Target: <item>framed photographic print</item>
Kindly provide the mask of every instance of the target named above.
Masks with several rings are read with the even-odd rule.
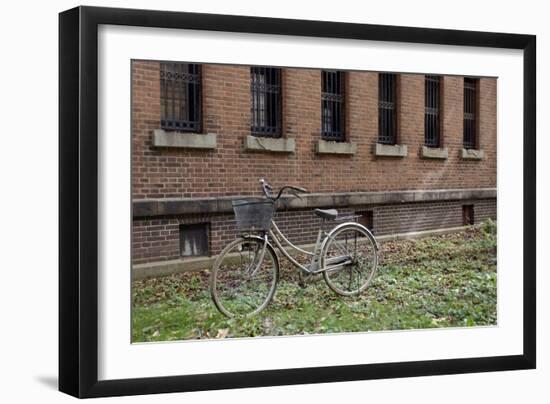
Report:
[[[535,36],[525,35],[157,11],[80,7],[60,13],[60,390],[78,398],[522,369],[535,368]]]

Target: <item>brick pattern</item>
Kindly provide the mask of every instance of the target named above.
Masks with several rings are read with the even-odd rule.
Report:
[[[321,70],[284,68],[282,74],[283,112],[283,136],[294,138],[296,142],[296,153],[284,154],[244,151],[243,141],[250,133],[250,68],[246,66],[202,65],[203,123],[204,132],[218,134],[216,150],[157,149],[152,147],[153,130],[160,128],[160,63],[151,61],[132,61],[132,199],[209,197],[259,194],[258,178],[266,178],[276,187],[289,183],[306,187],[312,192],[355,192],[496,187],[496,78],[481,78],[479,88],[480,108],[478,142],[486,157],[483,161],[469,161],[460,159],[463,131],[463,77],[445,76],[442,82],[442,145],[450,150],[447,160],[420,159],[419,152],[424,140],[424,75],[402,74],[398,76],[398,97],[399,143],[408,145],[408,155],[403,158],[375,157],[372,152],[378,135],[378,74],[374,72],[347,72],[346,77],[346,140],[357,144],[357,153],[353,155],[317,155],[314,146],[321,136]],[[218,214],[214,215],[164,216],[134,219],[132,233],[133,260],[135,264],[179,258],[179,224],[210,222],[210,250],[213,255],[236,236],[233,215]],[[474,203],[476,223],[487,217],[496,218],[496,204],[494,200],[484,200],[355,207],[340,210],[345,214],[372,208],[375,234],[406,232],[462,225],[462,204]],[[313,242],[320,220],[309,211],[277,212],[276,220],[294,243],[302,244]]]
[[[376,235],[403,233],[457,227],[463,225],[463,216],[462,205],[474,205],[474,219],[476,224],[483,222],[486,218],[496,219],[496,200],[479,200],[477,201],[458,201],[418,204],[391,205],[374,208],[374,231]]]
[[[492,199],[471,201],[455,201],[431,203],[413,203],[379,206],[360,206],[352,208],[339,209],[340,215],[352,215],[359,211],[373,210],[374,235],[402,233],[462,226],[462,205],[473,204],[475,223],[480,223],[487,218],[496,219],[496,201]],[[162,217],[134,219],[132,244],[133,256],[133,263],[136,264],[180,258],[179,231],[179,224],[202,223],[210,223],[209,241],[211,254],[215,255],[228,243],[237,236],[233,214],[218,215],[194,215],[174,217]],[[319,225],[323,222],[309,210],[276,212],[275,220],[282,231],[294,244],[314,243]],[[326,228],[330,229],[333,223],[327,221]]]
[[[315,192],[378,191],[390,190],[494,187],[496,183],[496,79],[483,77],[480,81],[480,96],[479,143],[487,157],[482,161],[464,161],[459,155],[462,144],[463,77],[445,76],[443,82],[443,143],[449,150],[448,160],[425,160],[418,157],[424,138],[424,75],[399,74],[399,142],[408,145],[409,153],[405,158],[376,158],[371,151],[377,139],[378,123],[377,102],[378,74],[370,72],[348,72],[347,77],[347,115],[348,139],[359,146],[354,156],[318,155],[314,152],[315,143],[320,137],[320,78],[320,70],[283,68],[283,136],[296,138],[296,153],[287,155],[261,152],[248,152],[243,149],[243,139],[250,134],[250,70],[247,66],[203,65],[203,115],[205,132],[218,134],[217,150],[153,149],[151,143],[153,130],[159,128],[160,115],[159,98],[159,62],[134,61],[132,65],[133,127],[133,199],[243,195],[257,195],[259,191],[257,180],[265,176],[275,187],[287,183],[299,184]]]

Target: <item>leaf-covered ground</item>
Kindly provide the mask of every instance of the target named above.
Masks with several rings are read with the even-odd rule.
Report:
[[[228,319],[219,313],[212,302],[208,288],[208,273],[188,273],[134,282],[132,290],[132,341],[137,342],[193,339],[331,333],[342,332],[496,325],[496,226],[490,220],[482,225],[457,233],[414,240],[387,241],[381,244],[379,269],[368,289],[360,297],[346,298],[335,295],[321,278],[304,289],[299,286],[296,270],[281,258],[281,279],[274,299],[266,309],[256,317],[244,319]]]

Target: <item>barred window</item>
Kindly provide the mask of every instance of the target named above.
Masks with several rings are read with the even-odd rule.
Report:
[[[397,99],[396,92],[396,85],[397,77],[395,74],[381,73],[379,76],[379,133],[378,139],[379,143],[388,144],[395,144],[397,141],[397,120],[396,103]]]
[[[195,224],[179,224],[180,248],[180,256],[204,256],[209,255],[209,223],[199,223]]]
[[[345,141],[345,113],[344,109],[345,103],[345,73],[338,71],[322,71],[322,89],[321,97],[322,119],[322,138],[328,140],[341,141]]]
[[[440,89],[441,77],[437,76],[425,76],[425,145],[431,147],[440,147]]]
[[[463,137],[463,146],[467,149],[476,149],[477,129],[477,85],[478,79],[464,78],[464,114]]]
[[[251,131],[253,135],[269,137],[280,137],[282,133],[281,130],[282,111],[281,102],[281,69],[277,68],[263,67],[251,67],[251,96],[252,100],[251,109]]]
[[[181,63],[161,63],[160,68],[161,117],[161,128],[169,131],[201,132],[201,67],[199,64]]]

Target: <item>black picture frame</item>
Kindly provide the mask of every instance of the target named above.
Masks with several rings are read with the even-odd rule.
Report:
[[[403,27],[271,18],[109,8],[77,7],[59,14],[59,285],[59,390],[77,397],[96,397],[314,383],[525,369],[533,369],[536,365],[536,212],[536,107],[536,36],[528,35]],[[98,124],[98,28],[100,24],[235,32],[432,44],[518,49],[523,50],[524,72],[523,121],[523,202],[523,355],[506,356],[288,369],[98,381],[98,140],[97,136]]]

